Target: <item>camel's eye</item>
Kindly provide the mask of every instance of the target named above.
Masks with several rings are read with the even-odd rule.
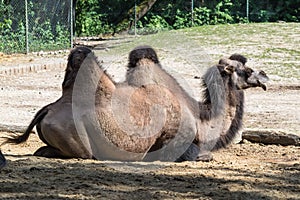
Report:
[[[254,71],[250,68],[246,68],[245,71],[245,72],[248,78],[249,77],[250,77]]]
[[[238,76],[246,78],[248,78],[252,75],[253,71],[251,68],[246,68],[242,70],[241,69],[237,70],[237,72]]]

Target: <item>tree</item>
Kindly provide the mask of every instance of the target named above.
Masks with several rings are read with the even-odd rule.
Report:
[[[142,2],[136,5],[133,5],[121,18],[117,19],[117,23],[114,30],[114,33],[120,31],[129,30],[133,27],[134,23],[134,20],[138,20],[137,21],[143,17],[152,7],[156,2],[158,0],[143,0]],[[135,14],[136,16],[133,15]]]
[[[119,32],[129,30],[133,26],[134,22],[135,5],[135,1],[131,0],[83,0],[77,1],[76,8],[76,31],[77,35],[86,34],[99,34],[103,32],[108,32],[111,27],[112,34]],[[136,0],[137,4],[136,11],[136,18],[139,19],[141,18],[150,10],[157,0],[144,0],[140,1]],[[86,30],[89,26],[94,31],[89,32]]]

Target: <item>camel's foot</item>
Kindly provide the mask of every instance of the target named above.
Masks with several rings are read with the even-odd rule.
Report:
[[[197,158],[196,159],[197,163],[199,161],[205,162],[209,162],[213,160],[213,156],[211,152],[204,152],[206,153],[202,153],[198,154]]]
[[[57,149],[50,146],[42,146],[44,147],[40,147],[33,155],[35,156],[51,158],[65,158],[67,157],[63,155],[61,151]]]
[[[176,162],[191,161],[197,161],[208,162],[213,160],[213,156],[211,152],[208,151],[204,152],[200,152],[200,149],[196,144],[192,143],[187,150],[186,150],[184,154],[179,157],[176,161]]]
[[[0,150],[0,169],[4,167],[6,164],[6,160],[4,156]]]
[[[175,162],[191,161],[195,161],[197,158],[197,157],[199,154],[200,149],[199,148],[196,144],[192,143],[189,147],[185,152],[185,153],[178,158]]]

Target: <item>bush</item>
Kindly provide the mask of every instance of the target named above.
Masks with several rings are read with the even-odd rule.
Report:
[[[192,18],[190,13],[187,13],[182,11],[178,9],[176,12],[175,21],[173,25],[171,26],[175,29],[180,29],[188,27],[191,27],[192,26],[192,22],[191,20]]]
[[[233,23],[234,21],[233,17],[231,15],[231,11],[230,11],[233,5],[231,1],[232,0],[222,0],[217,4],[215,9],[213,11],[210,24],[218,24]]]
[[[51,3],[46,3],[42,1],[28,1],[28,10],[29,26],[28,37],[29,49],[30,51],[51,50],[56,50],[70,47],[70,31],[68,23],[64,25],[59,22],[64,13],[67,13],[63,9],[67,7],[66,3],[61,5],[63,10],[58,10],[54,13],[48,10],[49,8],[53,9],[53,6]],[[26,38],[25,21],[24,17],[25,13],[25,5],[21,2],[13,7],[10,5],[3,4],[3,0],[0,4],[0,51],[5,53],[26,52]],[[56,7],[54,9],[58,8]]]
[[[144,17],[142,20],[138,21],[137,26],[138,32],[136,33],[141,34],[151,34],[156,33],[159,31],[165,30],[169,30],[170,29],[170,25],[167,23],[165,19],[158,15],[152,15],[149,17]],[[132,33],[132,29],[131,32],[129,33]]]

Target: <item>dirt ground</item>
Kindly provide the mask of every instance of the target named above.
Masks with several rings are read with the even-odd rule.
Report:
[[[135,162],[130,163],[120,162],[73,159],[67,160],[39,158],[30,155],[40,144],[36,135],[32,135],[27,143],[17,147],[6,146],[3,150],[8,160],[8,165],[0,171],[0,191],[1,199],[300,199],[299,193],[300,189],[300,152],[299,147],[292,146],[282,147],[284,146],[254,144],[248,143],[235,145],[214,154],[215,160],[209,163],[195,162],[173,163],[151,162],[153,163]]]
[[[18,146],[6,145],[0,147],[8,161],[7,166],[0,171],[0,199],[7,199],[300,199],[300,146],[267,145],[251,143],[245,140],[240,144],[235,144],[223,150],[214,153],[214,162],[188,162],[180,163],[158,162],[147,163],[143,162],[125,162],[72,159],[65,160],[40,158],[32,156],[33,152],[43,144],[36,135],[32,134],[27,142]],[[0,120],[1,136],[8,134],[7,131],[21,132],[28,124],[38,109],[47,104],[56,100],[61,94],[60,88],[64,73],[64,68],[59,67],[51,69],[42,69],[35,72],[23,73],[8,76],[1,74],[0,103]],[[282,130],[289,134],[299,135],[300,128],[299,119],[300,95],[298,82],[286,86],[271,82],[268,84],[269,90],[265,92],[257,88],[246,91],[246,110],[244,124],[244,129],[271,129]],[[199,79],[194,79],[195,75],[187,70],[181,72],[185,78],[198,93]],[[110,64],[108,70],[116,80],[121,80],[124,75],[125,69]],[[33,56],[32,58],[21,58],[31,62],[42,58]],[[104,58],[104,64],[111,62],[113,58]],[[164,59],[164,63],[172,63],[177,67],[174,61]],[[60,55],[58,59],[66,59],[66,55]],[[0,59],[2,63],[9,63],[9,60]]]

